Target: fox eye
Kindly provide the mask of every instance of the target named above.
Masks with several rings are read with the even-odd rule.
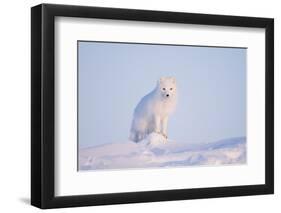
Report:
[[[170,88],[170,90],[173,90],[173,88]]]
[[[162,90],[166,90],[166,88],[162,88]]]

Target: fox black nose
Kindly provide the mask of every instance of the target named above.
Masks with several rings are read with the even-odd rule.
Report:
[[[166,97],[169,97],[169,94],[166,94]]]

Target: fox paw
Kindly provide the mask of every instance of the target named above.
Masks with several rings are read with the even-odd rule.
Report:
[[[162,135],[166,138],[164,139],[168,139],[168,136],[166,134],[162,133]]]
[[[161,135],[166,139],[169,137],[165,134],[161,132],[157,132],[156,133]]]

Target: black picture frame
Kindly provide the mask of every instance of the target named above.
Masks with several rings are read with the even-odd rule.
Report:
[[[140,10],[79,6],[58,5],[50,4],[42,4],[31,8],[31,204],[42,209],[51,208],[70,207],[113,204],[132,203],[207,198],[269,194],[274,193],[274,19],[264,18],[202,14],[171,12]],[[232,186],[220,187],[170,190],[104,194],[62,196],[56,197],[54,193],[55,185],[54,155],[55,147],[55,87],[54,83],[55,73],[54,62],[55,58],[54,49],[54,21],[57,16],[109,19],[154,22],[230,26],[258,28],[264,28],[266,33],[265,64],[266,101],[265,168],[265,184],[257,185]]]

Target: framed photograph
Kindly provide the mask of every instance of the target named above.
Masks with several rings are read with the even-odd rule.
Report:
[[[51,208],[162,201],[233,196],[272,194],[274,189],[274,20],[270,18],[245,17],[111,8],[42,4],[31,8],[31,79],[32,98],[31,181],[31,204],[40,208]]]

